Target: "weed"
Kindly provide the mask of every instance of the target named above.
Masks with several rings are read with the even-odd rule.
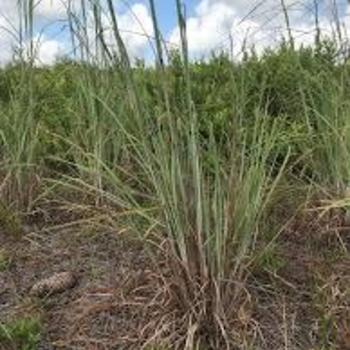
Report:
[[[22,226],[21,221],[18,214],[15,209],[11,209],[0,201],[0,227],[4,230],[6,234],[12,235],[17,238],[21,235],[22,231]]]
[[[0,323],[0,341],[2,345],[9,349],[20,350],[36,350],[40,339],[41,329],[41,324],[39,319],[35,318],[23,318],[4,324]]]
[[[270,244],[259,257],[258,261],[256,262],[259,267],[260,268],[265,269],[273,273],[277,273],[279,270],[285,266],[286,262],[283,257],[283,255],[279,252],[277,244]]]
[[[0,272],[5,271],[9,268],[11,261],[10,257],[8,255],[7,251],[4,249],[0,249]]]

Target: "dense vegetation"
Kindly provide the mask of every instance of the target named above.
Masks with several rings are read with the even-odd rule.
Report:
[[[335,44],[326,40],[312,47],[295,48],[284,42],[278,49],[268,50],[260,56],[248,51],[242,61],[233,62],[224,54],[199,62],[189,62],[186,53],[173,52],[167,65],[162,64],[162,51],[158,50],[158,64],[154,68],[140,63],[131,66],[115,28],[120,57],[103,64],[65,60],[51,67],[37,68],[30,62],[16,62],[0,70],[0,221],[7,231],[21,236],[21,219],[52,205],[61,205],[80,218],[88,218],[89,225],[123,231],[143,240],[158,267],[158,271],[168,290],[168,297],[172,302],[165,302],[171,315],[175,310],[179,323],[172,334],[161,334],[161,318],[157,335],[173,344],[232,348],[241,342],[236,326],[237,314],[246,292],[245,282],[250,272],[264,262],[278,264],[269,254],[282,230],[299,209],[317,201],[322,215],[330,209],[341,208],[346,216],[350,178],[350,66]],[[157,260],[166,255],[166,268]]]

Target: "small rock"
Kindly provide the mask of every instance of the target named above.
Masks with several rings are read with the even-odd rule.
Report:
[[[71,272],[60,272],[62,273],[57,273],[48,278],[42,280],[38,282],[31,288],[30,293],[33,296],[41,297],[54,294],[63,292],[68,289],[72,288],[76,285],[77,281],[77,277]]]

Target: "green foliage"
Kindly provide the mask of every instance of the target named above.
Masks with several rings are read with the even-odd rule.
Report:
[[[5,271],[7,270],[9,266],[11,261],[9,256],[8,255],[7,251],[3,249],[0,249],[0,272]]]
[[[16,237],[19,237],[22,232],[22,224],[17,212],[12,208],[11,210],[11,208],[0,201],[0,227],[4,230],[6,234],[12,235]]]
[[[282,254],[278,251],[278,246],[275,242],[274,244],[270,244],[267,248],[263,250],[263,252],[259,257],[256,263],[259,269],[264,269],[270,271],[268,272],[276,273],[282,268],[284,267],[286,262],[284,260]]]
[[[41,326],[40,320],[36,318],[22,318],[24,319],[19,319],[6,324],[0,323],[0,341],[1,345],[8,349],[25,350],[36,350],[40,340]]]
[[[310,125],[314,127],[319,120],[319,114],[328,116],[335,105],[326,103],[342,88],[342,101],[346,101],[349,88],[348,71],[341,65],[337,64],[335,46],[326,40],[314,48],[301,48],[295,51],[285,44],[275,51],[266,51],[260,58],[254,54],[247,54],[243,62],[232,63],[226,55],[214,56],[208,61],[190,63],[189,70],[191,81],[191,95],[197,110],[200,132],[206,144],[211,133],[223,147],[229,143],[230,131],[240,121],[248,126],[254,123],[254,114],[256,110],[264,111],[269,117],[286,119],[286,134],[294,135],[298,129],[297,138],[291,141],[297,156],[303,154],[303,149],[298,149],[301,139],[309,139]],[[1,70],[0,100],[3,107],[1,119],[4,126],[2,141],[10,149],[3,151],[14,156],[14,163],[28,162],[32,165],[43,159],[50,164],[54,158],[74,159],[76,153],[65,141],[72,139],[76,145],[92,152],[97,152],[94,141],[101,139],[101,134],[109,133],[110,137],[100,144],[100,152],[108,153],[107,162],[119,157],[119,148],[115,145],[116,134],[121,137],[116,125],[111,127],[114,117],[103,108],[102,104],[108,105],[111,110],[126,115],[130,113],[130,107],[123,98],[123,88],[118,69],[101,68],[74,63],[65,60],[50,68],[38,68],[29,76],[23,75],[23,67],[19,65],[10,66]],[[159,73],[152,68],[139,64],[133,70],[137,93],[153,123],[157,124],[166,112],[166,106],[163,99],[164,91],[159,85]],[[165,70],[166,87],[171,113],[177,114],[185,108],[184,81],[181,58],[177,52],[172,52],[169,64]],[[26,131],[22,138],[28,145],[19,149],[15,142],[14,133],[17,129]],[[23,84],[28,78],[35,95],[31,97],[26,92],[29,83]],[[27,98],[31,99],[31,109],[23,110],[23,105],[28,107]],[[22,117],[14,122],[12,116],[17,114]],[[153,132],[154,126],[147,122],[150,127],[149,133]],[[29,137],[38,141],[29,143]],[[333,100],[340,107],[344,104]],[[102,122],[106,129],[100,129]],[[99,126],[95,127],[98,119]]]

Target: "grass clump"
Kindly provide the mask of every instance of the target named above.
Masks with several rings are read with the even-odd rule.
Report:
[[[4,204],[3,204],[0,199],[0,229],[4,230],[6,234],[8,234],[18,238],[21,235],[22,231],[22,224],[17,211],[13,208],[11,208],[8,206]]]
[[[2,346],[7,349],[22,350],[36,350],[40,340],[41,328],[41,323],[39,319],[35,318],[25,318],[21,319],[18,319],[5,324],[0,323],[0,342]]]
[[[10,256],[9,258],[7,251],[4,249],[0,249],[0,272],[6,271],[9,267],[11,262]]]
[[[204,129],[193,96],[191,67],[187,54],[184,27],[182,34],[182,55],[178,56],[176,62],[179,81],[184,85],[177,98],[182,102],[177,105],[168,105],[172,98],[165,86],[169,86],[168,73],[164,70],[158,72],[161,83],[158,88],[157,111],[145,96],[148,92],[138,82],[140,71],[131,67],[120,38],[117,20],[111,13],[121,67],[121,73],[125,77],[123,90],[119,91],[124,103],[123,109],[111,107],[108,97],[90,83],[95,76],[93,72],[86,72],[88,78],[81,81],[81,91],[95,94],[95,100],[88,96],[84,105],[88,107],[87,116],[91,125],[104,126],[99,123],[100,115],[115,122],[110,124],[110,133],[124,141],[123,148],[128,160],[128,165],[132,170],[128,170],[122,159],[105,159],[104,146],[108,139],[95,138],[94,144],[98,149],[79,145],[73,140],[69,141],[76,152],[75,165],[80,177],[67,176],[63,178],[72,188],[96,193],[100,200],[111,202],[129,217],[128,225],[137,232],[147,232],[147,237],[140,235],[146,246],[151,243],[149,251],[165,284],[168,308],[164,311],[167,316],[177,314],[177,319],[171,319],[166,326],[162,317],[156,325],[158,336],[167,338],[171,345],[183,338],[188,346],[231,347],[240,340],[234,326],[236,312],[245,298],[243,284],[246,277],[246,266],[253,257],[256,244],[263,231],[261,225],[289,159],[289,149],[281,158],[279,139],[283,123],[278,119],[273,120],[257,107],[248,123],[238,113],[233,118],[223,137],[218,138],[214,121],[207,120]],[[166,272],[161,269],[158,261],[159,253],[165,256],[167,261]],[[160,330],[170,327],[170,323],[176,323],[179,327],[168,336]],[[178,3],[179,24],[183,26],[184,20],[181,7]],[[154,246],[163,247],[160,251],[154,250]],[[235,85],[233,77],[228,84]]]

